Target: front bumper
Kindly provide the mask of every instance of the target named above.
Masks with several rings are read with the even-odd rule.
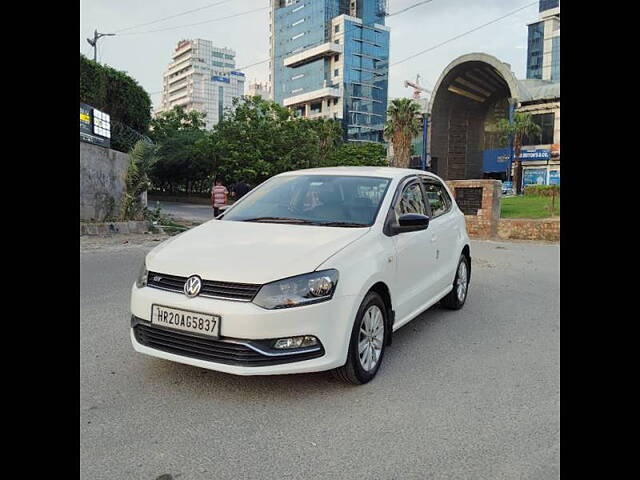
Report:
[[[349,338],[359,301],[353,296],[335,297],[326,302],[306,306],[277,310],[266,310],[250,302],[241,302],[200,297],[189,298],[182,294],[146,287],[139,289],[133,284],[131,295],[132,326],[130,335],[134,349],[138,352],[173,361],[208,369],[241,375],[261,375],[299,373],[329,370],[343,365],[346,361]],[[151,325],[150,318],[152,303],[187,310],[220,315],[220,339],[213,339],[174,330],[169,330]],[[311,334],[319,339],[320,349],[275,357],[274,352],[264,340],[288,337]]]

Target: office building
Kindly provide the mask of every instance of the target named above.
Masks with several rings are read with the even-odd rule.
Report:
[[[176,106],[181,106],[187,111],[198,111],[205,114],[206,128],[211,129],[223,116],[224,111],[233,106],[233,99],[240,97],[244,94],[245,74],[236,70],[235,57],[235,51],[228,48],[220,48],[213,45],[211,41],[200,39],[180,41],[172,54],[171,62],[163,76],[163,88],[161,104],[155,114],[170,110]]]
[[[297,115],[309,118],[334,118],[342,123],[345,141],[382,142],[388,94],[389,28],[384,25],[387,0],[271,0],[270,23],[270,76],[269,81],[271,96],[274,101],[292,109]]]
[[[528,25],[527,73],[527,79],[536,79],[560,82],[560,0],[539,0],[539,20]]]
[[[260,82],[253,82],[248,85],[247,88],[246,96],[249,97],[259,96],[263,99],[267,100],[270,98],[269,93],[268,86]]]

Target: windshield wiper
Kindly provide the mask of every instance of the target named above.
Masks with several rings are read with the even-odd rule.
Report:
[[[266,216],[264,217],[260,217],[250,218],[241,220],[247,222],[263,222],[284,223],[292,223],[307,224],[314,223],[308,220],[292,218],[280,217],[270,217]]]
[[[367,227],[367,225],[359,223],[347,222],[335,221],[331,221],[329,222],[317,222],[313,224],[315,224],[323,226],[344,227]]]
[[[270,217],[267,216],[261,217],[250,218],[241,220],[247,222],[261,222],[284,223],[289,223],[321,226],[344,227],[367,227],[367,225],[358,223],[337,221],[323,222],[297,218],[277,217]]]

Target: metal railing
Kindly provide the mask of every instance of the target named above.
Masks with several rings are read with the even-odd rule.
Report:
[[[130,127],[119,121],[111,119],[111,148],[125,153],[129,152],[137,142],[141,140],[153,145],[154,143],[149,137],[138,132]]]

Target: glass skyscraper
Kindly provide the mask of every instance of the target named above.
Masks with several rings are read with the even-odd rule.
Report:
[[[527,79],[536,79],[549,80],[553,82],[560,82],[560,0],[539,0],[539,20],[528,25],[527,75]]]
[[[334,118],[342,123],[345,141],[382,142],[388,93],[389,28],[384,25],[386,0],[272,0],[271,13],[270,89],[273,100],[293,110],[297,115],[309,118]]]

